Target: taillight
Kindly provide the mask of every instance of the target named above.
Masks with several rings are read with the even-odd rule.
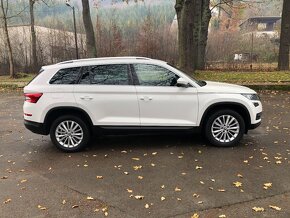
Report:
[[[25,101],[31,103],[37,103],[39,99],[40,99],[43,94],[44,93],[26,93],[24,94],[25,98]]]

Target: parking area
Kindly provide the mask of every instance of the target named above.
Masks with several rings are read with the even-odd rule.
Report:
[[[70,154],[61,152],[52,145],[48,136],[40,136],[27,131],[23,125],[22,111],[23,97],[20,93],[0,93],[0,217],[7,217],[131,217],[190,217],[194,215],[201,217],[290,217],[290,92],[264,91],[261,95],[264,106],[263,122],[262,126],[246,135],[238,147],[230,148],[220,148],[209,146],[200,135],[172,135],[114,136],[97,138],[89,148],[82,152]]]

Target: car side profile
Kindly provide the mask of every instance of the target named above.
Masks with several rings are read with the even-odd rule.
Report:
[[[67,152],[79,151],[85,147],[94,135],[110,133],[119,133],[135,131],[177,131],[189,131],[197,129],[203,132],[208,141],[215,146],[232,146],[238,144],[244,134],[260,125],[262,112],[262,105],[259,97],[256,92],[246,87],[223,83],[195,80],[176,68],[163,61],[139,57],[121,57],[117,58],[103,58],[75,60],[42,67],[40,72],[24,89],[25,100],[23,108],[24,112],[24,121],[26,128],[37,134],[50,135],[52,142],[60,149]]]

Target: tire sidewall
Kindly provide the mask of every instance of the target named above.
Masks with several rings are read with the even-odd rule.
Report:
[[[89,129],[87,125],[83,120],[76,116],[70,115],[66,115],[58,118],[54,121],[53,122],[50,129],[50,136],[53,143],[57,148],[63,151],[68,152],[76,152],[81,150],[85,148],[87,145],[90,139],[90,133]],[[57,126],[62,122],[67,120],[74,121],[80,125],[83,131],[83,139],[81,143],[77,146],[72,148],[67,148],[61,145],[57,140],[55,136],[55,133]]]
[[[208,140],[212,145],[220,147],[230,147],[238,144],[238,143],[242,138],[245,132],[245,122],[242,116],[238,113],[232,110],[223,109],[225,110],[220,110],[212,114],[207,121],[205,128],[205,135]],[[223,143],[216,140],[212,134],[211,129],[212,125],[216,118],[221,116],[224,115],[230,115],[236,118],[240,126],[240,130],[238,136],[232,141],[227,143]]]

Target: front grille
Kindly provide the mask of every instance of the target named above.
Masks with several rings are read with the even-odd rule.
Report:
[[[260,120],[262,116],[262,111],[260,114],[259,112],[256,116],[256,120]]]

